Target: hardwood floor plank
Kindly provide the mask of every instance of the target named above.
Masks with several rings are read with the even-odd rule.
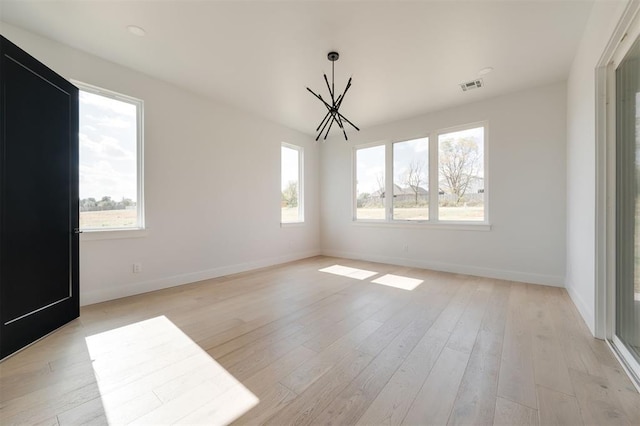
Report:
[[[242,382],[256,395],[261,398],[263,394],[270,390],[274,385],[280,385],[278,382],[289,375],[301,366],[318,355],[316,352],[303,346],[299,346],[273,363],[269,365]]]
[[[315,313],[312,322],[310,317],[304,317],[303,322],[304,326],[296,332],[282,339],[270,340],[253,345],[249,348],[242,348],[227,355],[219,360],[222,364],[228,367],[229,372],[240,380],[245,379],[276,360],[288,352],[312,338],[329,330],[339,321],[348,315],[349,311],[344,309],[333,309],[331,310],[320,310]],[[349,303],[356,309],[362,305],[362,300]]]
[[[344,389],[373,359],[372,355],[352,350],[333,368],[323,376],[323,380],[316,381],[289,404],[265,422],[265,424],[278,425],[286,424],[293,425],[308,425],[313,423],[316,416],[329,405],[336,395]]]
[[[215,358],[219,359],[248,345],[253,345],[257,342],[264,342],[267,344],[274,339],[273,333],[276,339],[282,336],[286,336],[289,329],[292,333],[304,327],[296,321],[300,316],[307,315],[312,315],[316,310],[320,310],[324,308],[330,308],[336,301],[344,299],[341,295],[334,294],[306,308],[303,312],[274,321],[268,323],[252,330],[241,334],[218,345],[211,347],[206,351]]]
[[[421,340],[449,301],[452,295],[452,291],[440,291],[435,290],[428,293],[430,302],[429,309],[422,309],[417,312],[412,320],[376,357],[329,405],[314,421],[325,424],[353,424],[360,418],[407,357]]]
[[[496,426],[511,426],[515,425],[522,426],[537,426],[539,423],[537,410],[500,397],[496,398],[495,415],[493,425]]]
[[[232,423],[235,425],[257,425],[262,424],[291,402],[297,396],[295,393],[278,383],[274,383],[268,390],[261,394],[259,403],[253,408]]]
[[[346,356],[358,347],[361,342],[381,327],[382,324],[375,321],[367,320],[328,347],[305,362],[280,381],[281,384],[299,394],[328,372]]]
[[[453,330],[450,338],[447,344],[448,348],[461,352],[471,353],[474,344],[488,303],[493,284],[488,284],[477,288],[475,292],[470,295],[473,302],[468,304]]]
[[[431,327],[398,369],[358,421],[358,424],[367,425],[374,424],[395,425],[400,424],[406,415],[415,397],[424,383],[449,338],[449,333]]]
[[[90,365],[82,372],[25,395],[6,400],[9,395],[3,394],[0,406],[0,424],[28,424],[40,422],[55,416],[87,401],[94,399],[99,396],[99,392],[95,377]]]
[[[610,389],[616,396],[621,408],[625,413],[631,424],[640,425],[640,395],[620,365],[613,367],[603,364],[602,368],[608,381]]]
[[[317,352],[322,351],[368,319],[389,303],[383,300],[377,300],[359,309],[357,309],[355,313],[336,323],[329,330],[310,339],[304,343],[304,346]]]
[[[494,416],[502,349],[507,306],[510,290],[510,284],[505,282],[496,282],[490,295],[490,299],[466,368],[448,423],[452,425],[466,425],[493,424]]]
[[[566,290],[558,288],[546,287],[546,305],[551,315],[553,326],[562,349],[564,357],[568,368],[580,371],[597,376],[604,377],[604,373],[596,355],[591,346],[592,337],[585,334],[581,328],[572,311],[572,307],[565,302],[562,293],[566,293]]]
[[[580,407],[584,424],[613,425],[629,425],[630,423],[623,411],[620,407],[615,394],[609,386],[608,380],[598,376],[594,376],[577,370],[570,369],[570,375],[576,391],[576,398]]]
[[[527,292],[529,311],[529,317],[532,329],[532,353],[534,369],[534,377],[536,384],[569,395],[575,395],[560,340],[554,329],[551,315],[546,305],[545,290],[544,286],[527,285]]]
[[[505,399],[513,401],[533,409],[537,409],[537,402],[532,353],[532,338],[531,321],[522,308],[527,306],[526,284],[512,283],[508,304],[507,318],[504,335],[497,394]]]
[[[458,322],[465,311],[467,304],[471,302],[473,295],[477,288],[478,282],[474,280],[469,279],[469,277],[465,277],[461,280],[449,280],[448,284],[456,289],[456,291],[452,299],[440,316],[434,325],[434,327],[448,333],[452,333]]]
[[[456,351],[446,347],[442,351],[425,382],[412,403],[402,423],[408,425],[421,425],[425,424],[442,425],[446,424],[449,418],[470,354]]]
[[[538,385],[537,390],[539,409],[538,408],[540,425],[558,426],[567,425],[579,425],[583,424],[583,420],[581,414],[579,405],[575,397]]]

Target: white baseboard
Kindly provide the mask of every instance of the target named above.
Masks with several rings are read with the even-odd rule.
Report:
[[[439,271],[478,276],[490,278],[521,282],[551,286],[558,287],[564,287],[564,276],[547,275],[496,269],[467,265],[447,263],[413,259],[391,257],[359,253],[355,253],[332,250],[322,250],[322,255],[352,259],[369,261],[409,267],[414,267]]]
[[[83,306],[115,299],[144,293],[176,286],[252,270],[280,264],[315,256],[320,255],[321,251],[317,249],[308,251],[291,254],[232,265],[223,266],[207,270],[181,274],[169,277],[146,281],[115,286],[103,289],[91,291],[80,291],[80,304]]]
[[[587,304],[577,291],[569,279],[566,280],[565,287],[570,297],[591,333],[595,336],[595,318],[594,309]]]

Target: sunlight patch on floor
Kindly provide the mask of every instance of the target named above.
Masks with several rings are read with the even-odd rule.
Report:
[[[222,367],[168,319],[164,315],[87,337],[86,341],[101,396],[102,404],[109,423],[114,424],[132,423],[137,424],[227,424],[238,418],[259,403],[259,399]]]
[[[390,274],[387,274],[372,281],[374,283],[383,285],[406,290],[412,290],[419,286],[419,285],[423,283],[423,280]]]
[[[377,272],[369,271],[361,269],[353,268],[340,265],[334,265],[329,267],[321,269],[319,271],[347,277],[359,280],[364,280],[373,276],[377,274]]]

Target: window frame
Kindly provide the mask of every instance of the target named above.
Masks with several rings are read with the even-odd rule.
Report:
[[[126,95],[110,90],[72,79],[71,83],[75,85],[79,90],[108,98],[135,105],[136,109],[136,184],[137,199],[136,201],[137,217],[137,226],[133,227],[88,228],[81,228],[83,235],[83,239],[124,238],[146,236],[145,210],[144,193],[144,100]]]
[[[430,157],[432,152],[435,157],[435,181],[439,184],[439,135],[456,132],[482,127],[483,129],[483,158],[484,200],[484,221],[463,221],[439,220],[439,205],[437,195],[436,198],[436,205],[434,221],[438,223],[447,224],[474,224],[489,225],[489,193],[488,189],[489,185],[488,172],[488,121],[482,121],[440,129],[434,132],[433,131],[435,148],[430,146]],[[431,220],[431,211],[430,218]]]
[[[292,149],[298,153],[298,219],[295,221],[283,222],[281,212],[280,221],[281,227],[294,226],[298,226],[305,223],[304,194],[304,147],[284,142],[281,142],[280,147],[280,181],[282,181],[282,148]],[[279,192],[282,193],[282,187]]]
[[[488,121],[484,120],[428,131],[411,136],[381,140],[374,142],[356,145],[352,148],[352,224],[363,226],[403,227],[450,229],[455,230],[491,230],[489,216],[490,207],[489,202],[489,125]],[[394,162],[393,149],[394,144],[423,138],[428,138],[428,149],[427,162],[428,166],[429,214],[429,220],[393,219],[393,199],[386,196],[384,201],[385,219],[357,219],[357,150],[385,145],[385,194],[392,193],[393,189]],[[484,221],[471,221],[439,220],[439,135],[483,127],[483,167],[484,189]]]

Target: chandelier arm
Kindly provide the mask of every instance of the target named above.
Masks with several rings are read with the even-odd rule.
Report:
[[[337,122],[339,127],[344,131],[344,124],[343,124],[341,119],[339,115],[336,115]]]
[[[341,118],[352,126],[358,131],[360,131],[360,129],[349,120],[341,114],[338,112],[336,112],[340,117]]]
[[[322,74],[324,75],[324,79],[326,83],[328,89],[331,96],[332,101],[335,106],[335,104],[334,93],[331,88],[328,81],[326,74]]]
[[[341,120],[339,113],[337,116],[337,121],[340,128],[343,132],[346,141],[348,139],[345,128],[344,124],[342,122],[342,118]]]
[[[333,115],[333,119],[331,120],[328,128],[325,134],[324,139],[325,140],[326,140],[330,130],[334,121],[336,121],[335,116],[336,115]]]
[[[343,93],[339,98],[338,104],[337,104],[336,108],[339,108],[341,104],[341,103],[350,87],[351,87],[351,78],[350,78],[345,89]]]
[[[329,110],[319,125],[316,129],[317,132],[324,123],[330,115],[331,114]]]
[[[316,139],[316,141],[318,140],[324,131],[328,124],[332,121],[330,117],[329,120],[326,120]],[[329,114],[331,114],[332,115],[330,111]]]
[[[325,105],[327,109],[331,109],[332,107],[325,101],[324,100],[321,96],[315,93],[310,89],[307,86],[307,90],[311,93]]]

